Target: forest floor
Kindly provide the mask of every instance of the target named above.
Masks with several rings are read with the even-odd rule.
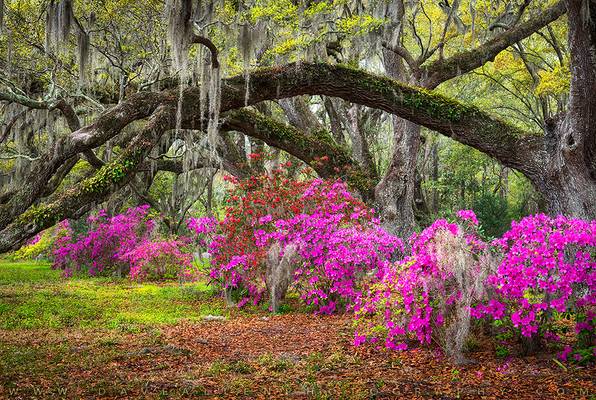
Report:
[[[398,399],[417,399],[596,399],[596,368],[558,364],[551,353],[530,357],[496,357],[493,343],[480,339],[468,357],[474,362],[461,368],[451,364],[435,350],[415,349],[401,353],[352,346],[351,316],[315,316],[288,306],[284,314],[272,315],[261,309],[231,310],[203,284],[138,284],[123,280],[97,279],[62,279],[44,263],[11,263],[0,260],[0,398],[14,399],[79,398],[182,398]]]

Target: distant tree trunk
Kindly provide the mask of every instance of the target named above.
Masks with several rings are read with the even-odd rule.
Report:
[[[363,107],[354,103],[346,112],[347,120],[346,126],[352,142],[352,154],[355,160],[364,168],[369,171],[374,171],[375,169],[373,158],[369,146],[365,130],[365,125],[363,122]]]
[[[385,229],[401,237],[408,237],[414,230],[416,223],[413,210],[414,204],[416,162],[420,145],[420,126],[416,124],[393,115],[393,150],[387,170],[375,189],[375,203],[379,209],[382,222]],[[405,69],[401,58],[394,52],[386,50],[383,53],[383,60],[386,73],[389,77],[398,80],[404,80]],[[404,14],[403,3],[397,16],[401,24]]]
[[[425,216],[429,215],[430,209],[429,211],[427,200],[426,201],[424,190],[422,189],[423,177],[418,169],[415,174],[414,202],[415,208],[415,215],[418,220],[419,221],[423,220]]]
[[[499,192],[499,196],[504,199],[506,199],[508,194],[509,186],[508,188],[509,183],[508,180],[509,172],[508,168],[501,166],[501,169],[499,179],[499,186],[498,188]]]
[[[206,213],[207,215],[212,216],[213,216],[212,206],[213,200],[213,187],[215,174],[211,174],[209,180],[207,187],[207,198],[205,203]]]
[[[386,172],[375,190],[375,202],[379,207],[384,227],[389,231],[403,237],[409,236],[413,231],[416,225],[413,209],[414,201],[416,164],[418,151],[420,144],[420,126],[394,116],[394,147],[391,159]]]

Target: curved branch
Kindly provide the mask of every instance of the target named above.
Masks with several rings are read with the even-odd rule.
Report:
[[[28,109],[24,109],[13,117],[6,125],[5,129],[0,137],[0,144],[4,142],[8,137],[12,128],[16,123],[20,117],[24,116]]]
[[[481,151],[497,159],[506,166],[517,169],[531,178],[541,173],[540,152],[543,148],[543,135],[529,135],[479,109],[433,93],[427,90],[406,85],[388,78],[374,75],[363,71],[335,65],[301,63],[257,70],[250,75],[248,102],[245,97],[247,83],[243,75],[222,80],[221,113],[264,101],[292,97],[304,94],[340,97],[347,101],[383,110],[434,130]],[[100,145],[118,134],[130,123],[150,116],[158,108],[168,114],[165,129],[174,129],[178,98],[178,88],[158,93],[141,93],[134,95],[103,114],[92,124],[77,131],[68,137],[63,138],[39,160],[33,163],[27,180],[23,186],[5,205],[0,205],[0,230],[37,200],[51,176],[68,158]],[[205,125],[206,111],[200,106],[201,88],[191,87],[183,90],[182,129],[199,129]]]
[[[170,116],[172,112],[167,106],[160,106],[151,117],[145,127],[121,154],[117,159],[101,168],[91,177],[66,190],[52,202],[29,208],[26,212],[20,215],[0,231],[0,253],[4,252],[21,244],[24,240],[66,218],[75,218],[79,217],[89,210],[92,205],[102,201],[129,182],[134,177],[134,173],[141,164],[167,127],[171,123]]]
[[[409,65],[410,69],[414,71],[418,69],[418,63],[411,54],[406,48],[400,45],[392,45],[387,42],[382,42],[382,46],[387,49],[393,52],[402,58]]]
[[[231,112],[227,116],[221,128],[238,131],[250,136],[262,140],[269,145],[281,149],[298,158],[308,164],[322,177],[332,177],[343,176],[349,184],[360,192],[365,199],[372,199],[374,187],[378,179],[374,171],[368,171],[361,167],[351,157],[348,151],[336,143],[329,132],[323,130],[307,133],[285,123],[279,122],[260,113],[245,108]]]
[[[191,38],[191,43],[196,44],[200,44],[206,46],[210,50],[211,54],[211,58],[212,68],[219,68],[218,53],[217,48],[211,40],[205,37],[193,34]]]

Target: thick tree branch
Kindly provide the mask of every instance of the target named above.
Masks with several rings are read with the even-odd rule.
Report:
[[[334,65],[302,63],[263,69],[250,73],[248,104],[252,105],[263,101],[291,97],[304,94],[340,97],[347,101],[383,110],[434,130],[488,154],[509,167],[517,169],[530,176],[540,173],[540,166],[528,158],[528,154],[534,154],[543,148],[542,135],[527,135],[508,124],[474,107],[465,105],[434,93],[362,71]],[[0,230],[25,210],[42,194],[49,179],[66,160],[86,150],[94,148],[120,133],[129,123],[148,117],[159,107],[162,113],[169,113],[165,129],[174,129],[176,109],[178,102],[178,89],[156,93],[141,93],[134,95],[103,114],[92,124],[58,140],[57,144],[32,165],[28,179],[6,205],[0,205]],[[186,129],[199,129],[205,125],[205,110],[200,105],[200,87],[190,87],[183,91],[182,127]],[[245,107],[246,81],[242,75],[222,81],[221,112]]]
[[[347,150],[336,144],[329,132],[322,130],[307,133],[292,126],[275,120],[255,111],[247,109],[242,109],[228,113],[222,128],[239,131],[249,136],[260,139],[271,146],[281,149],[309,164],[321,177],[344,176],[349,184],[360,192],[367,199],[371,198],[377,179],[374,171],[367,171],[360,167],[350,156]]]
[[[48,109],[50,106],[48,102],[43,100],[36,100],[24,95],[16,93],[12,91],[0,91],[0,101],[6,101],[10,103],[17,103],[32,109]]]
[[[419,67],[417,62],[408,50],[404,47],[400,45],[392,45],[386,42],[382,42],[382,46],[400,56],[408,65],[412,71],[416,71]]]
[[[193,34],[191,39],[191,43],[204,45],[210,50],[211,54],[211,63],[213,68],[219,68],[218,53],[217,48],[211,40],[205,37]]]

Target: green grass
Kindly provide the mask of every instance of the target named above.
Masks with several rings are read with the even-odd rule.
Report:
[[[182,320],[199,320],[205,315],[223,315],[223,303],[218,299],[210,299],[210,289],[203,283],[186,284],[168,283],[155,284],[151,283],[135,283],[126,279],[86,278],[62,279],[59,272],[51,270],[47,263],[20,262],[0,261],[0,329],[29,329],[74,327],[104,328],[128,331],[135,331],[147,326],[177,323]]]
[[[46,262],[24,261],[18,261],[16,262],[0,259],[0,288],[6,285],[35,283],[40,282],[55,282],[60,280],[60,272],[58,271],[52,270]]]

